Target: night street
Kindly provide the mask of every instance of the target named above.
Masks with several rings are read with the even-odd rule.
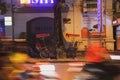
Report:
[[[83,67],[85,64],[85,62],[81,60],[80,62],[80,59],[75,61],[76,60],[68,59],[63,59],[53,60],[49,60],[45,59],[47,60],[42,60],[35,65],[38,67],[39,67],[40,71],[38,74],[42,76],[43,80],[77,80],[89,77],[90,75],[90,74],[82,72],[81,71]],[[119,66],[120,68],[120,63],[119,65],[120,60],[113,60],[109,63],[107,64],[111,65],[109,64],[114,64],[115,66]],[[34,76],[34,73],[33,74]]]
[[[120,0],[0,0],[0,63],[1,61],[0,68],[0,80],[120,80]]]

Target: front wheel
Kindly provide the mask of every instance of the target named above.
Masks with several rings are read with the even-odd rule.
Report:
[[[43,58],[48,58],[49,56],[45,51],[41,51],[40,53],[40,57]]]

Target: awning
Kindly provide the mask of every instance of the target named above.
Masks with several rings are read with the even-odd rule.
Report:
[[[50,36],[50,34],[36,34],[36,38],[46,37]]]

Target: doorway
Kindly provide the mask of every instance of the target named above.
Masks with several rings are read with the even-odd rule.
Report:
[[[27,40],[30,45],[35,46],[37,39],[43,39],[44,36],[44,44],[46,44],[46,46],[53,37],[54,39],[54,18],[46,17],[37,17],[39,18],[35,18],[33,19],[28,21],[27,24],[27,30],[26,28],[27,32]],[[38,36],[39,34],[39,38]],[[49,36],[46,36],[47,35]]]

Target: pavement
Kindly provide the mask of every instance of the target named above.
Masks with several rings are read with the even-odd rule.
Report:
[[[66,58],[66,56],[64,54],[62,58],[52,59],[48,58],[44,58],[43,60],[43,58],[39,60],[42,62],[85,62],[84,56],[84,52],[78,52],[75,58]],[[110,51],[109,53],[111,54],[120,55],[120,51]]]
[[[40,59],[40,62],[85,62],[84,58],[73,58],[75,59],[69,58],[65,58],[53,59],[45,58],[47,59]]]
[[[74,58],[67,58],[64,54],[62,58],[59,58],[59,57],[56,59],[44,58],[40,59],[41,62],[84,62],[85,60],[83,55],[80,54],[82,53],[77,53],[76,57]]]

